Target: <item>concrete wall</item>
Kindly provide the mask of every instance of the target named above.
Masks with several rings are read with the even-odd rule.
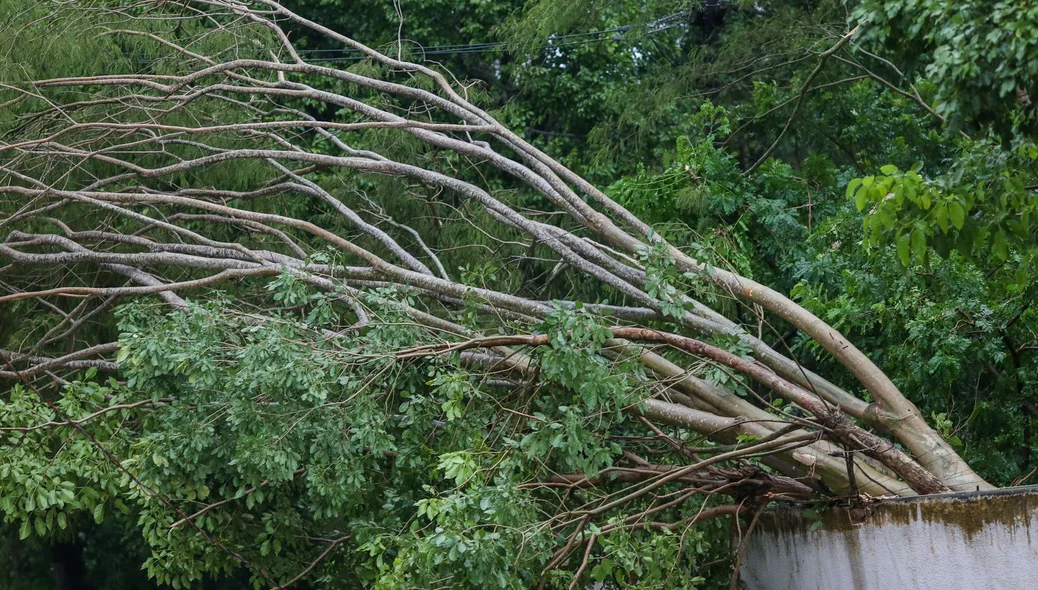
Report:
[[[919,590],[1038,589],[1038,486],[986,492],[951,494],[874,502],[867,507],[830,509],[813,519],[804,515],[802,510],[781,509],[766,513],[749,540],[741,577],[746,590]]]

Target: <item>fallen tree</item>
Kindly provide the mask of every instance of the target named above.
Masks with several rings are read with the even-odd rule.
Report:
[[[259,584],[278,587],[366,567],[384,586],[578,584],[593,554],[611,555],[610,535],[655,532],[681,535],[713,516],[752,514],[774,499],[907,495],[988,488],[874,364],[833,328],[785,296],[666,240],[604,193],[496,121],[465,86],[434,67],[371,49],[272,2],[199,1],[69,5],[129,50],[150,56],[136,71],[43,80],[3,88],[4,105],[18,111],[0,136],[4,288],[0,301],[21,316],[45,312],[56,319],[4,355],[0,375],[17,385],[0,408],[0,432],[14,452],[5,454],[4,517],[43,535],[78,511],[102,515],[117,504],[136,515],[152,553],[146,568],[159,582],[183,585],[243,566]],[[773,322],[810,336],[860,383],[863,396],[841,388],[765,342]],[[308,62],[291,41],[303,29],[364,56],[349,68]],[[609,575],[645,583],[652,575],[614,555]],[[734,304],[753,308],[758,326],[740,325],[717,310]],[[495,273],[469,265],[480,258],[497,261]]]

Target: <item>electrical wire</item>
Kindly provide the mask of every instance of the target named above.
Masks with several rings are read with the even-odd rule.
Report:
[[[550,36],[543,48],[548,50],[557,49],[607,41],[622,41],[622,34],[637,29],[644,29],[646,35],[653,35],[677,27],[687,25],[687,18],[674,23],[674,20],[687,16],[687,12],[677,12],[640,25],[626,25],[608,29]],[[481,43],[436,45],[420,48],[421,55],[425,57],[434,56],[451,56],[501,52],[507,43],[501,42],[485,42]],[[361,50],[347,48],[326,48],[324,49],[300,49],[296,52],[302,56],[315,56],[305,59],[310,63],[338,63],[362,61],[367,57]],[[138,61],[142,65],[148,65],[159,60],[153,59]],[[581,39],[573,41],[569,39]]]

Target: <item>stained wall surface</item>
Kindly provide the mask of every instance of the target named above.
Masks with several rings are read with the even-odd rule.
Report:
[[[917,590],[1038,589],[1038,486],[986,492],[952,494],[875,502],[868,506],[831,509],[815,515],[798,509],[779,509],[765,514],[748,542],[741,578],[746,590]]]

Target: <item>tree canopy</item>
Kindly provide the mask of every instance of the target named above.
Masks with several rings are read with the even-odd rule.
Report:
[[[625,588],[737,588],[742,545],[763,510],[776,504],[867,504],[877,498],[982,489],[1028,482],[1038,469],[1032,456],[1036,398],[1035,228],[1034,18],[1018,5],[892,1],[834,2],[373,1],[356,5],[328,0],[40,1],[0,0],[0,289],[0,556],[0,584],[28,588],[576,588],[602,582]]]

